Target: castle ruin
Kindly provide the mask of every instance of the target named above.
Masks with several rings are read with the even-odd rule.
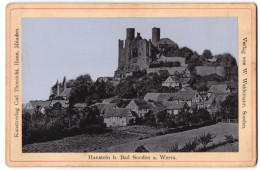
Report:
[[[168,57],[163,56],[160,52],[163,52],[166,47],[173,46],[179,46],[168,38],[160,38],[160,28],[153,27],[152,30],[152,39],[147,40],[142,38],[140,33],[137,32],[137,34],[135,37],[135,28],[126,28],[126,40],[119,40],[118,45],[118,67],[115,72],[115,76],[120,78],[125,76],[125,75],[134,71],[146,70],[151,68],[151,64],[157,64],[161,62],[179,62],[181,67],[186,67],[185,60],[184,58]],[[180,61],[177,60],[180,59]]]

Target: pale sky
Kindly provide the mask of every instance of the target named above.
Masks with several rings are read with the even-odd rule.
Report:
[[[73,79],[82,74],[90,74],[93,80],[101,76],[113,76],[114,72],[117,68],[118,60],[118,39],[125,39],[126,35],[126,28],[135,28],[135,33],[140,32],[142,37],[146,39],[151,39],[153,26],[161,28],[161,38],[169,38],[175,42],[181,47],[186,46],[200,54],[206,49],[210,49],[213,55],[227,52],[237,58],[238,54],[237,36],[238,32],[237,27],[237,18],[233,17],[227,17],[225,18],[22,18],[22,74],[23,78],[22,83],[23,103],[33,100],[44,100],[49,98],[51,86],[55,84],[57,80],[61,81],[65,75],[69,79]]]

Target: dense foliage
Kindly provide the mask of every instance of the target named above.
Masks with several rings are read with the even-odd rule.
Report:
[[[61,108],[53,107],[53,108],[46,110],[46,114],[43,114],[37,111],[32,115],[28,113],[24,113],[22,116],[22,125],[23,137],[22,135],[23,141],[23,145],[30,143],[46,141],[50,140],[59,139],[64,137],[71,136],[84,133],[98,133],[106,131],[105,126],[103,122],[103,118],[100,117],[98,109],[94,107],[91,108],[87,107],[79,111],[72,108],[63,109]]]
[[[238,119],[238,96],[237,94],[233,94],[228,96],[227,97],[221,104],[220,111],[217,115],[221,118],[226,119]]]

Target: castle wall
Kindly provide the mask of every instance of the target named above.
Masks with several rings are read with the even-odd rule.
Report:
[[[181,66],[187,66],[187,64],[185,62],[185,58],[181,57],[170,57],[160,56],[159,60],[157,61],[170,62],[180,62]]]

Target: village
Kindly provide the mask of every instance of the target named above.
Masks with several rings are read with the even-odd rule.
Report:
[[[186,48],[179,48],[177,44],[168,38],[160,38],[160,28],[152,28],[152,39],[147,40],[142,38],[139,32],[135,38],[135,28],[128,28],[126,34],[126,41],[119,40],[118,51],[118,67],[113,77],[99,77],[95,82],[90,79],[86,81],[83,76],[76,79],[67,81],[65,77],[62,82],[57,81],[55,85],[52,87],[49,99],[45,100],[31,100],[27,104],[23,104],[23,113],[31,116],[36,115],[49,115],[52,110],[58,109],[64,111],[72,110],[78,113],[78,121],[84,117],[82,114],[89,108],[94,109],[98,111],[98,119],[101,119],[105,127],[111,129],[136,125],[145,125],[159,127],[171,128],[184,127],[194,125],[204,125],[207,121],[237,123],[238,110],[228,109],[234,113],[231,114],[227,111],[223,113],[223,109],[227,109],[224,105],[228,104],[233,98],[238,96],[238,72],[237,65],[234,58],[227,55],[212,55],[209,50],[205,50],[203,54],[199,55]],[[149,87],[150,81],[154,85],[142,91],[138,92],[138,84],[142,83],[141,87]],[[102,87],[97,91],[90,95],[89,91],[97,87]],[[78,96],[80,96],[87,91],[89,92],[79,100]],[[106,96],[98,95],[99,91],[107,94]],[[193,114],[198,120],[197,122],[192,119]],[[86,90],[79,91],[84,85]],[[232,105],[237,108],[238,102]],[[172,119],[169,124],[167,118]],[[227,56],[228,60],[222,60]]]

